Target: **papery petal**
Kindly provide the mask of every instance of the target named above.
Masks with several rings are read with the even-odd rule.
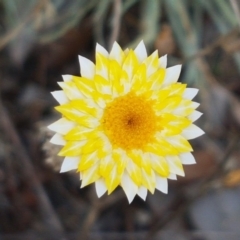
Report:
[[[65,157],[61,167],[60,173],[61,173],[77,169],[80,159],[79,157]]]
[[[62,118],[52,124],[48,126],[48,130],[49,129],[58,133],[61,134],[65,135],[67,133],[74,127],[75,127],[76,124],[74,122],[70,121],[65,118]]]
[[[202,115],[202,113],[198,111],[193,111],[188,117],[187,115],[188,119],[189,119],[193,122],[200,118]]]
[[[177,180],[177,178],[176,174],[170,173],[168,177],[168,179],[175,180]]]
[[[108,58],[109,54],[108,52],[104,47],[97,43],[96,46],[96,53],[100,53],[104,56]]]
[[[79,57],[80,68],[81,76],[89,79],[93,79],[95,74],[95,66],[92,61],[91,61],[84,57],[80,56]]]
[[[199,90],[200,89],[192,88],[186,88],[183,94],[183,98],[185,98],[191,100],[196,96]]]
[[[138,191],[137,193],[139,197],[141,197],[145,202],[147,195],[147,189],[143,186],[139,186]]]
[[[65,104],[69,102],[69,100],[65,94],[62,90],[57,91],[51,92],[51,93],[56,100],[61,104]]]
[[[71,75],[62,75],[62,77],[65,83],[66,82],[72,81],[73,76]]]
[[[56,145],[65,145],[66,143],[66,142],[61,134],[56,133],[50,140],[50,142]]]
[[[166,86],[173,83],[177,82],[178,79],[180,75],[181,69],[182,66],[180,65],[175,65],[177,66],[170,67],[166,69],[166,74],[165,79],[163,85],[164,86]]]
[[[96,192],[98,197],[100,198],[107,190],[107,188],[105,182],[103,178],[99,178],[101,179],[98,179],[95,183]]]
[[[135,49],[134,51],[139,61],[139,63],[142,63],[147,57],[147,53],[145,45],[143,41],[141,41]]]
[[[117,42],[114,42],[112,49],[109,55],[109,58],[112,59],[116,60],[121,66],[122,63],[124,58],[124,54],[121,48]]]
[[[183,153],[179,155],[180,159],[182,163],[183,164],[188,165],[195,164],[196,162],[194,156],[190,153]]]
[[[168,193],[168,185],[167,178],[159,177],[161,176],[156,175],[156,189],[157,189],[162,192],[166,194]]]
[[[204,134],[205,132],[201,129],[195,125],[193,124],[191,124],[191,125],[183,130],[181,134],[182,136],[189,140],[189,139],[193,139],[198,137]]]
[[[165,55],[159,58],[159,67],[162,68],[166,68],[167,66],[167,55]]]
[[[128,199],[128,200],[130,204],[136,195],[138,191],[138,188],[136,184],[134,183],[126,172],[124,172],[122,177],[121,184],[122,187]]]

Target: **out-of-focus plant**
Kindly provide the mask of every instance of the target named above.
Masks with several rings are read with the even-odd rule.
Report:
[[[113,7],[115,0],[77,0],[79,1],[71,0],[67,1],[61,0],[23,0],[19,1],[11,0],[2,0],[4,28],[1,31],[1,35],[0,48],[4,46],[19,35],[24,36],[25,42],[34,42],[49,43],[61,37],[70,29],[80,24],[84,17],[88,16],[90,25],[93,29],[95,41],[107,46],[109,34],[106,36],[106,28],[113,29],[113,21],[115,16],[113,11]],[[183,57],[187,58],[197,52],[202,47],[202,40],[204,32],[203,25],[206,15],[210,18],[215,25],[219,34],[225,34],[237,25],[237,19],[231,6],[230,1],[214,0],[210,1],[200,0],[193,1],[189,0],[122,0],[121,3],[121,24],[125,25],[129,23],[123,18],[132,6],[137,6],[138,16],[133,16],[137,23],[136,36],[131,36],[128,43],[132,48],[142,38],[147,46],[152,46],[158,34],[163,27],[162,23],[168,21],[176,41]],[[196,80],[198,70],[190,67],[185,76],[185,81]],[[240,72],[240,57],[238,53],[233,56]],[[121,37],[121,29],[119,34]]]

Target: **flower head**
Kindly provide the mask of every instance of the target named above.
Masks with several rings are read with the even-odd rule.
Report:
[[[55,109],[62,114],[62,118],[48,127],[56,133],[51,140],[52,144],[63,145],[59,155],[65,157],[60,172],[76,169],[82,181],[81,188],[95,182],[96,190],[99,197],[107,191],[109,195],[119,184],[126,194],[130,203],[137,193],[144,201],[148,190],[152,193],[157,189],[167,194],[167,179],[176,179],[177,175],[184,176],[183,164],[194,164],[195,160],[192,154],[192,148],[188,140],[202,135],[203,131],[192,123],[200,117],[201,113],[195,110],[200,105],[192,100],[199,90],[192,88],[186,88],[186,84],[177,82],[181,69],[180,64],[166,69],[167,57],[158,58],[157,50],[148,57],[142,40],[135,50],[124,50],[115,42],[109,54],[101,45],[97,44],[96,49],[96,64],[83,57],[79,56],[81,72],[81,77],[66,75],[62,76],[64,81],[59,83],[62,91],[53,91],[53,95],[60,104]]]

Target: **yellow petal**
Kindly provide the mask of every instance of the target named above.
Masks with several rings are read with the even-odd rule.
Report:
[[[78,166],[78,171],[80,171],[81,172],[86,170],[93,166],[98,160],[96,156],[97,156],[96,152],[93,152],[93,153],[82,155],[81,156],[80,162]]]
[[[95,74],[104,77],[102,78],[108,79],[108,72],[109,66],[109,62],[108,58],[101,54],[102,53],[97,52],[96,55],[96,72]]]
[[[91,128],[97,127],[99,124],[99,123],[98,119],[95,118],[90,115],[87,115],[79,111],[74,108],[72,108],[70,104],[67,104],[63,105],[55,107],[55,108],[58,112],[62,113],[63,116],[67,119],[77,123],[83,126]]]
[[[166,157],[170,170],[170,172],[178,175],[182,176],[186,175],[184,173],[184,171],[180,158],[177,156],[168,156]]]
[[[194,110],[201,104],[192,101],[190,100],[182,99],[180,103],[177,107],[178,108],[174,109],[172,113],[178,115],[183,116],[187,116],[194,112]]]
[[[62,156],[75,157],[80,155],[82,150],[82,147],[86,144],[87,140],[82,140],[84,141],[70,141],[66,143],[66,144],[61,150],[58,154],[60,156]]]
[[[96,180],[100,179],[100,174],[99,176],[98,169],[99,165],[97,164],[95,164],[95,165],[88,169],[82,172],[81,173],[82,181],[81,188],[82,188],[92,183],[98,181]]]
[[[112,85],[112,90],[114,95],[121,95],[124,91],[124,86],[120,80],[121,75],[122,73],[122,69],[118,62],[115,60],[110,60],[109,65],[109,79]]]
[[[177,136],[174,136],[166,138],[167,142],[168,142],[180,153],[189,152],[193,151],[193,150],[190,144],[185,138],[180,135],[175,135]],[[176,155],[174,154],[168,154],[171,155]]]
[[[111,155],[109,155],[105,157],[101,159],[100,160],[99,172],[102,177],[106,178],[115,165],[114,161],[113,160]]]
[[[190,120],[186,118],[181,116],[177,116],[172,114],[166,113],[162,114],[161,113],[158,123],[161,128],[165,130],[165,136],[169,136],[181,134],[182,130],[191,125],[191,121]]]
[[[117,166],[114,166],[112,170],[110,171],[105,179],[106,185],[108,190],[108,194],[111,194],[120,183],[121,181],[122,174],[120,174],[119,175]]]
[[[132,159],[133,162],[139,167],[141,167],[142,159],[143,161],[142,156],[142,152],[141,152],[138,150],[131,150],[133,151],[128,151],[127,154],[130,159]]]
[[[168,177],[170,173],[169,171],[169,167],[168,163],[164,157],[153,154],[149,155],[151,156],[151,162],[153,170],[157,172],[161,177]]]
[[[86,78],[81,77],[73,76],[73,80],[76,85],[76,86],[81,93],[82,93],[87,97],[91,97],[96,90],[95,89],[94,83],[93,81]]]
[[[152,169],[150,174],[148,174],[143,168],[142,171],[142,183],[144,187],[145,187],[153,194],[155,190],[156,184],[155,174],[153,170]]]
[[[113,159],[117,167],[117,173],[121,175],[121,173],[122,175],[124,170],[125,170],[127,162],[127,156],[124,156],[122,152],[121,154],[121,151],[115,151],[117,150],[113,151],[112,156]]]
[[[144,153],[143,158],[141,162],[141,166],[149,175],[151,172],[151,159],[148,153]]]
[[[76,85],[73,81],[69,81],[65,82],[60,82],[58,83],[63,90],[65,94],[68,98],[68,99],[72,100],[77,99],[85,98],[85,97],[79,90]]]
[[[150,152],[160,156],[173,155],[177,154],[179,153],[175,147],[170,143],[165,140],[164,137],[161,137],[157,136],[155,143],[149,144],[146,146],[144,150],[148,152]]]
[[[122,69],[127,73],[127,81],[130,82],[131,82],[131,80],[139,64],[138,60],[133,50],[129,50],[129,51],[123,63]]]
[[[144,84],[146,84],[146,66],[145,64],[141,64],[138,68],[136,72],[133,77],[132,82],[131,90],[137,93],[141,93],[148,90],[148,89],[144,87]]]
[[[187,85],[185,84],[179,83],[176,83],[172,84],[162,89],[165,90],[169,90],[170,92],[170,96],[177,95],[182,96],[185,90]]]
[[[156,71],[157,71],[159,64],[158,56],[158,52],[157,50],[151,54],[144,62],[145,65],[146,63],[147,69],[147,76],[149,76]]]
[[[143,85],[147,87],[147,89],[150,88],[152,90],[160,90],[161,87],[165,77],[165,69],[160,69],[158,70],[149,76],[148,80],[147,81],[147,82]]]
[[[78,125],[78,126],[75,127],[64,136],[64,139],[70,141],[80,141],[86,139],[93,139],[98,137],[97,133],[99,132],[88,128],[87,128]]]
[[[140,186],[142,183],[142,175],[141,168],[134,163],[133,161],[129,160],[126,167],[128,173],[131,178],[136,185]]]
[[[100,137],[98,138],[92,139],[85,144],[82,148],[82,154],[86,154],[94,152],[95,150],[99,148],[103,148],[104,144],[104,142]]]
[[[94,80],[95,85],[98,92],[100,92],[103,96],[107,95],[111,95],[112,94],[112,90],[111,85],[108,80],[99,75],[95,75]]]
[[[173,111],[178,106],[182,100],[183,99],[179,96],[175,96],[171,97],[167,97],[164,101],[160,102],[161,101],[155,102],[155,105],[153,106],[155,110],[159,113],[164,113]]]
[[[70,106],[75,109],[86,114],[92,115],[94,117],[98,117],[99,112],[101,112],[101,108],[95,103],[93,101],[80,99],[81,100],[74,100],[70,102]]]

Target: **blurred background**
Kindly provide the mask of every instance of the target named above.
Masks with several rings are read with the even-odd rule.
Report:
[[[0,239],[14,240],[43,239],[99,239],[133,240],[137,239],[210,240],[240,240],[240,234],[240,4],[239,0],[0,0],[0,233]],[[205,114],[197,123],[207,133],[198,139],[191,141],[198,164],[185,167],[186,177],[169,182],[169,194],[165,195],[157,191],[153,195],[149,194],[145,203],[137,196],[130,206],[123,192],[120,188],[111,195],[97,199],[93,184],[81,190],[78,174],[70,173],[58,174],[62,159],[56,155],[59,149],[48,143],[52,134],[45,127],[59,117],[52,108],[57,104],[49,92],[58,89],[57,81],[61,81],[61,74],[79,75],[78,54],[95,61],[94,54],[96,41],[109,50],[116,39],[123,48],[136,46],[142,38],[151,54],[157,48],[160,55],[168,54],[168,66],[183,63],[183,69],[180,80],[200,89],[196,101],[201,103],[199,110]]]

